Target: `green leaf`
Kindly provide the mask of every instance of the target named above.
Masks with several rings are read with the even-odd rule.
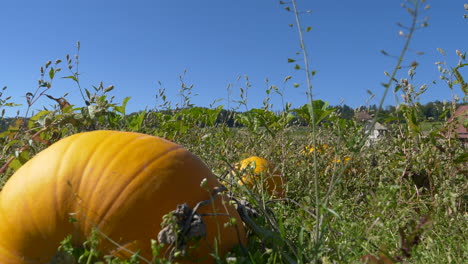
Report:
[[[85,88],[86,96],[87,94],[88,99],[91,99],[91,94],[88,89]]]
[[[9,142],[4,146],[3,145],[3,150],[4,152],[8,151],[11,146],[15,144],[19,144],[22,142],[19,140],[12,140]]]
[[[74,76],[65,76],[67,77],[62,77],[62,79],[68,79],[66,78],[71,79],[78,83],[78,79]]]
[[[288,63],[291,63],[296,61],[296,60],[289,58],[288,59]]]
[[[14,171],[18,170],[21,166],[22,165],[18,159],[16,158],[7,166],[10,168],[14,170]]]
[[[454,159],[454,163],[456,163],[460,164],[465,163],[465,165],[468,161],[468,153],[463,153],[459,155],[459,156]]]
[[[339,214],[337,212],[330,208],[326,207],[325,209],[330,213],[334,215],[335,217],[340,218],[341,218]]]
[[[459,84],[462,91],[465,95],[468,94],[468,85],[460,73],[458,69],[468,66],[468,64],[461,64],[456,67],[452,69],[452,71],[454,74],[456,78],[456,81],[451,82],[454,84]]]
[[[143,124],[143,122],[147,112],[145,110],[135,115],[131,116],[129,124],[129,128],[134,132],[140,130]]]
[[[35,115],[30,118],[28,122],[28,128],[32,129],[34,127],[38,124],[42,126],[44,126],[44,122],[47,117],[51,112],[51,111],[46,110],[42,110]]]
[[[21,104],[10,103],[6,103],[2,105],[4,106],[13,107],[17,106],[21,106]]]
[[[53,67],[51,67],[49,71],[49,75],[50,79],[53,79],[55,75],[55,71]]]
[[[306,28],[306,32],[309,32],[312,28],[313,27],[309,26]]]
[[[128,102],[131,98],[132,97],[127,97],[123,99],[121,106],[116,106],[114,107],[115,111],[119,112],[120,114],[125,115],[126,106]]]
[[[301,67],[297,64],[295,66],[296,71],[297,69],[298,71]]]
[[[31,121],[35,121],[42,117],[43,116],[48,114],[52,112],[51,111],[43,110],[39,112],[30,118]]]
[[[25,150],[24,151],[15,153],[16,158],[9,164],[9,168],[11,168],[16,171],[17,170],[30,159],[29,151]]]

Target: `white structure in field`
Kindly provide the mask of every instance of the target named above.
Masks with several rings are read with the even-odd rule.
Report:
[[[370,131],[372,125],[372,121],[370,120],[364,124],[363,129],[365,133],[365,134],[369,135],[367,140],[366,145],[369,145],[374,142],[386,135],[388,131],[387,127],[386,127],[378,122],[376,122],[372,131]]]

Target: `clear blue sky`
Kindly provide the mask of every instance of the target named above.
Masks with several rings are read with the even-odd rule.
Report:
[[[238,100],[239,87],[245,88],[245,82],[237,77],[247,75],[252,85],[248,93],[248,107],[260,107],[265,96],[266,80],[285,91],[284,100],[296,107],[306,103],[304,72],[294,70],[294,64],[287,64],[287,58],[301,59],[295,54],[299,49],[297,30],[288,26],[295,21],[293,13],[285,11],[278,1],[266,0],[210,0],[200,1],[186,0],[158,1],[154,0],[112,1],[82,0],[78,1],[60,0],[41,1],[31,0],[1,1],[0,31],[2,38],[0,42],[0,87],[7,86],[6,95],[12,95],[13,101],[25,104],[24,94],[35,90],[40,76],[39,69],[47,60],[64,59],[66,54],[74,55],[76,42],[81,41],[80,66],[82,87],[89,88],[102,82],[106,85],[116,85],[113,93],[118,101],[130,95],[129,112],[155,107],[155,97],[161,81],[167,92],[168,97],[174,104],[181,101],[177,94],[180,87],[179,75],[186,69],[185,82],[194,85],[192,103],[201,106],[207,106],[216,99],[225,99],[218,103],[227,106],[228,84],[232,84],[231,99]],[[303,25],[313,27],[305,38],[312,69],[318,71],[313,80],[314,97],[335,105],[343,102],[354,107],[366,104],[367,90],[373,91],[377,98],[370,102],[377,104],[383,90],[381,83],[388,80],[382,72],[391,71],[396,61],[378,52],[383,49],[393,54],[398,54],[405,40],[398,36],[397,22],[409,25],[410,17],[397,0],[323,1],[297,1],[301,9],[313,11],[301,17]],[[415,84],[429,83],[430,87],[421,102],[450,99],[452,93],[438,78],[439,74],[434,63],[443,59],[435,48],[443,48],[447,53],[447,62],[454,67],[458,61],[454,50],[468,51],[468,19],[463,19],[465,0],[428,0],[431,7],[423,16],[429,16],[429,27],[416,31],[406,63],[416,60],[420,63]],[[68,99],[73,104],[83,106],[77,87],[69,80],[58,80],[48,93],[56,97],[69,93]],[[50,99],[44,98],[35,105],[35,109],[51,105]],[[271,99],[277,108],[281,108],[281,98],[275,96]],[[294,78],[284,86],[283,79],[290,74]],[[406,76],[407,68],[400,72],[399,78]],[[294,82],[302,84],[298,89],[291,86]],[[395,103],[391,93],[387,104]],[[461,90],[457,86],[454,91],[461,97]],[[416,51],[426,52],[421,56],[414,55]],[[468,79],[468,69],[461,72]]]

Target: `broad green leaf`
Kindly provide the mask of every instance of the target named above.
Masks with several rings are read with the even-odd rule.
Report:
[[[143,124],[143,122],[147,112],[146,111],[141,111],[141,112],[135,115],[131,116],[129,124],[130,129],[133,131],[139,131]]]
[[[131,98],[132,97],[127,97],[123,99],[121,106],[115,106],[114,109],[118,112],[123,115],[125,115],[126,110],[126,106],[128,102]]]
[[[9,168],[10,168],[16,171],[17,170],[30,159],[29,151],[25,150],[21,152],[15,152],[15,154],[16,158],[9,164]]]
[[[42,117],[43,116],[51,113],[51,111],[48,111],[44,110],[42,111],[41,111],[36,114],[30,118],[31,121],[35,121]]]

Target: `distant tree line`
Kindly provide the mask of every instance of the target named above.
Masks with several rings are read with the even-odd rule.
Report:
[[[440,101],[435,101],[424,104],[416,103],[416,105],[419,110],[419,118],[423,120],[432,121],[444,121],[450,117],[451,111],[451,104],[444,103]],[[350,119],[354,118],[356,111],[365,111],[373,116],[378,112],[378,106],[374,104],[367,107],[361,107],[354,109],[346,105],[333,106],[338,112],[342,118],[350,120]],[[380,122],[385,121],[389,117],[393,117],[397,119],[401,119],[402,117],[398,112],[396,107],[389,105],[381,110],[376,118]],[[456,108],[464,104],[456,104]]]

